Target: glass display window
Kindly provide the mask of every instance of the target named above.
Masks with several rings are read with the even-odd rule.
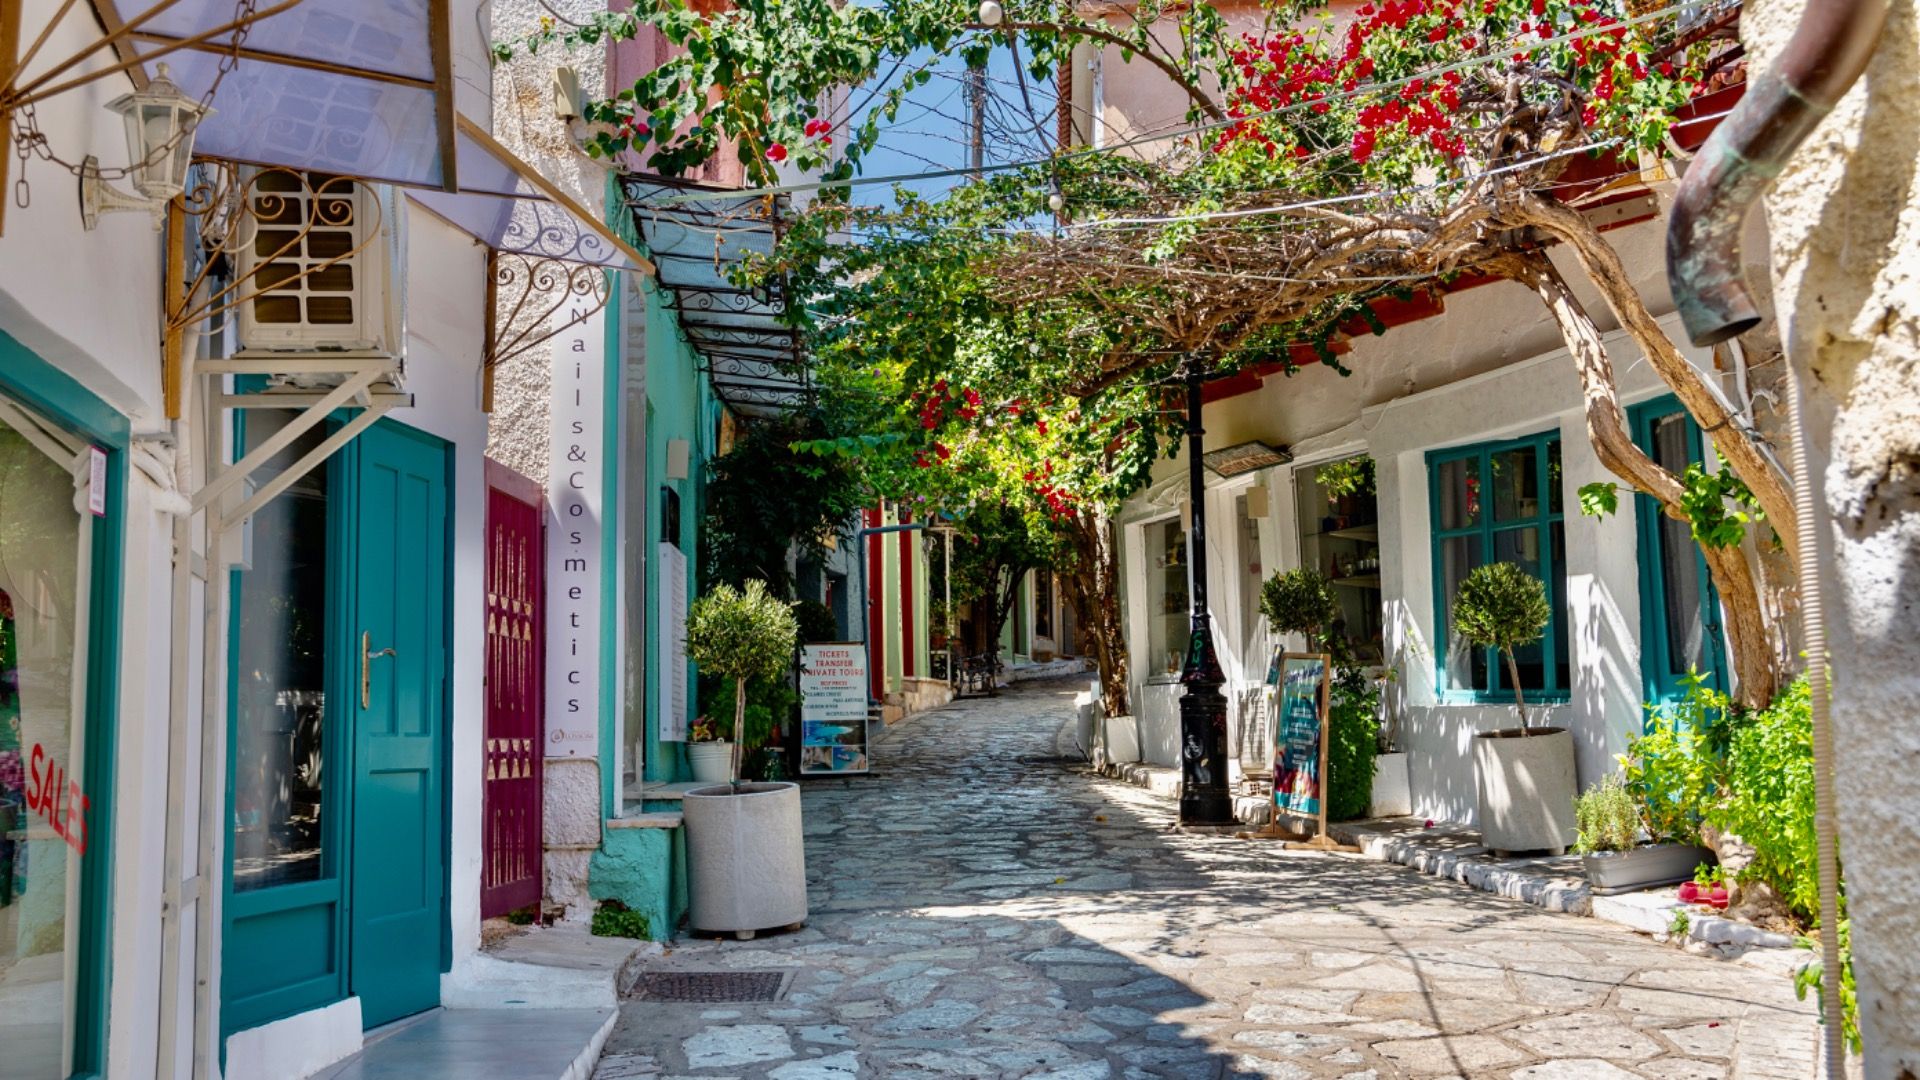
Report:
[[[1191,616],[1189,599],[1190,575],[1186,532],[1178,516],[1145,524],[1146,588],[1145,602],[1148,625],[1148,651],[1142,673],[1148,676],[1171,675],[1181,670],[1191,633]]]

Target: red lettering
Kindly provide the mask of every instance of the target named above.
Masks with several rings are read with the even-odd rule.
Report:
[[[63,767],[46,753],[42,745],[36,744],[31,751],[28,771],[27,808],[45,820],[49,827],[79,853],[84,856],[87,844],[86,816],[91,804],[77,781],[69,779]]]
[[[38,784],[40,780],[41,764],[46,757],[43,747],[37,743],[32,747],[28,777],[28,786],[26,796],[28,808],[37,810],[39,797],[38,792]]]
[[[84,856],[86,848],[86,824],[85,815],[89,805],[89,800],[81,791],[77,781],[69,784],[65,823],[65,836],[78,853]]]

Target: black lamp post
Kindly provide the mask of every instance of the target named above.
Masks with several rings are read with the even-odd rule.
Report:
[[[1221,689],[1225,681],[1213,642],[1207,592],[1204,472],[1203,468],[1202,371],[1197,363],[1189,362],[1186,371],[1190,522],[1186,539],[1191,577],[1191,635],[1180,680],[1185,690],[1180,702],[1182,783],[1178,821],[1184,825],[1230,825],[1235,823],[1228,781],[1226,699]]]

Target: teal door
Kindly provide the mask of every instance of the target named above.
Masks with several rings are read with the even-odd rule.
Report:
[[[361,997],[364,1025],[373,1026],[437,1006],[445,929],[447,855],[445,794],[446,710],[446,459],[442,444],[398,427],[376,425],[360,438],[353,551],[355,699],[349,967],[351,991]]]
[[[435,1006],[446,947],[447,565],[447,461],[445,443],[383,419],[263,509],[250,523],[249,561],[235,576],[231,650],[228,869],[222,971],[222,1031],[229,1033],[357,995],[368,1027]],[[278,431],[291,414],[253,409],[237,434],[249,448]],[[273,468],[284,468],[324,440],[325,430],[308,433],[276,457]]]
[[[1658,705],[1684,697],[1687,681],[1697,675],[1708,688],[1725,691],[1730,682],[1718,599],[1705,560],[1686,523],[1667,516],[1651,496],[1635,495],[1641,587],[1641,662],[1646,700]],[[1677,475],[1705,460],[1702,433],[1675,396],[1670,395],[1634,406],[1628,413],[1636,444],[1660,465]]]

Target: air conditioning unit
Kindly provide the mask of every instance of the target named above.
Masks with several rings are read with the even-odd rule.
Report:
[[[396,202],[384,188],[327,175],[272,169],[251,173],[244,189],[248,203],[243,217],[251,234],[238,237],[235,272],[241,294],[251,296],[238,307],[237,344],[242,355],[342,353],[397,357],[401,350],[401,249]]]

